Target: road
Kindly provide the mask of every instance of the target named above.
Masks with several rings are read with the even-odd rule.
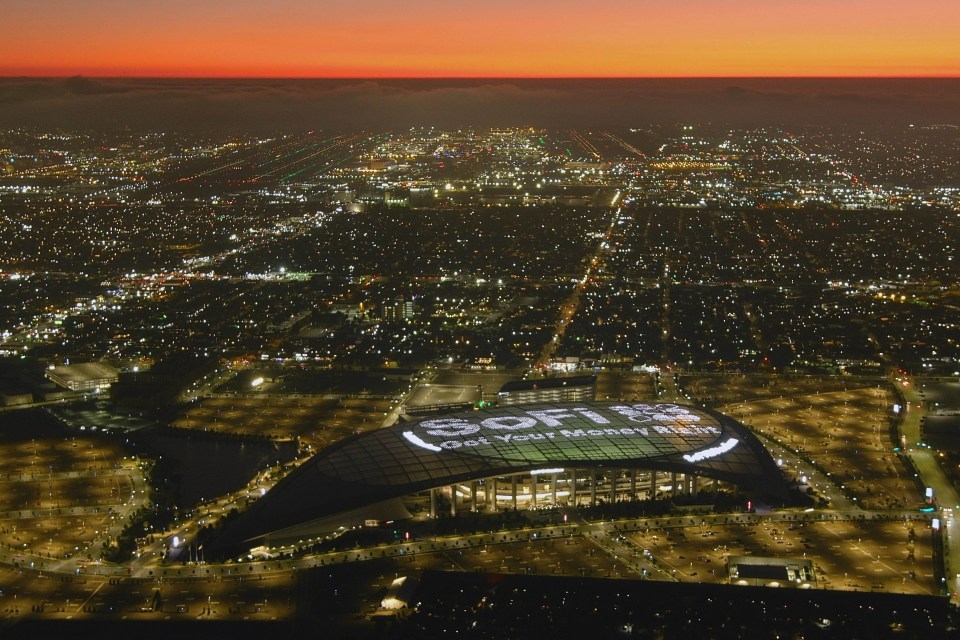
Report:
[[[936,457],[936,452],[928,447],[918,446],[922,442],[921,433],[921,420],[926,413],[925,403],[920,395],[920,379],[903,377],[892,381],[899,389],[903,395],[906,405],[902,412],[899,426],[901,441],[905,454],[913,464],[924,486],[933,490],[934,499],[942,507],[944,534],[944,575],[953,605],[960,606],[960,542],[960,525],[956,521],[956,515],[960,513],[960,494],[944,473]]]
[[[678,389],[674,373],[670,370],[661,369],[658,379],[658,400],[665,402],[670,402],[678,404],[690,404],[689,399],[684,396]]]
[[[905,581],[914,578],[895,563],[887,564],[892,554],[884,547],[863,545],[853,532],[859,532],[863,519],[900,525],[907,518],[922,528],[932,516],[912,510],[870,511],[853,510],[848,512],[787,510],[768,513],[687,514],[608,521],[585,521],[577,515],[573,521],[512,530],[441,536],[357,548],[290,559],[273,559],[215,564],[181,562],[65,565],[54,570],[33,565],[18,552],[0,548],[0,562],[16,562],[21,570],[7,573],[0,600],[7,610],[0,618],[36,617],[37,610],[55,618],[127,614],[153,619],[183,616],[202,620],[234,615],[252,619],[282,618],[296,613],[289,592],[300,570],[346,564],[373,563],[350,568],[349,573],[376,572],[384,559],[412,570],[426,564],[462,571],[483,570],[482,558],[491,558],[490,570],[549,572],[574,575],[578,566],[582,573],[602,565],[608,577],[630,577],[683,582],[724,581],[723,575],[705,577],[723,564],[703,565],[711,560],[664,543],[645,541],[658,539],[657,531],[667,539],[686,541],[684,529],[700,527],[700,531],[731,526],[734,530],[747,532],[806,531],[794,528],[800,523],[817,524],[838,536],[837,548],[844,543],[846,564],[827,568],[831,575],[845,575],[849,565],[851,580],[865,580],[855,572],[869,560],[869,567],[859,572],[872,577],[882,569],[895,585],[899,574]],[[563,554],[573,537],[582,541],[575,559]],[[702,549],[717,542],[710,538],[698,550],[720,562],[722,556]],[[154,594],[162,593],[164,610],[153,609]],[[847,580],[846,588],[860,588]],[[799,543],[792,553],[802,553]]]
[[[438,371],[432,369],[419,371],[411,380],[411,384],[402,397],[388,414],[381,424],[381,428],[386,428],[391,426],[399,420],[404,408],[418,388],[423,385],[429,384],[436,378]]]
[[[617,208],[613,213],[603,238],[597,245],[589,259],[583,276],[573,286],[570,296],[561,304],[559,318],[551,340],[546,344],[537,362],[543,366],[549,366],[550,360],[562,340],[569,325],[579,309],[581,302],[581,294],[585,290],[594,271],[598,273],[602,270],[602,262],[604,254],[609,250],[609,242],[622,209]]]
[[[422,553],[441,553],[454,549],[461,549],[529,540],[558,539],[571,536],[590,536],[596,545],[612,555],[629,560],[624,565],[639,575],[644,567],[655,566],[633,557],[632,551],[615,539],[618,533],[654,528],[763,523],[832,522],[871,520],[905,520],[928,521],[932,516],[912,510],[867,511],[855,509],[846,511],[806,511],[788,510],[760,513],[735,513],[646,517],[610,522],[581,521],[489,533],[466,534],[441,536],[402,543],[387,544],[319,554],[294,559],[276,560],[270,559],[240,563],[189,565],[185,568],[180,563],[165,565],[141,562],[133,563],[132,577],[141,578],[187,579],[194,576],[249,574],[257,575],[273,572],[371,560]],[[105,575],[127,575],[126,567],[112,566],[101,569]],[[270,551],[276,553],[293,550],[278,548]],[[189,527],[177,530],[187,535]]]
[[[186,403],[193,402],[202,398],[212,395],[215,390],[225,384],[237,374],[237,371],[231,368],[223,368],[195,382],[181,392],[178,398],[179,403]]]

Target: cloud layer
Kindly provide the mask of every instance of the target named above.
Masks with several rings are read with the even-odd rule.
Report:
[[[241,80],[95,79],[76,77],[65,79],[0,79],[0,127],[33,126],[48,128],[112,128],[259,131],[356,128],[389,129],[422,126],[454,127],[467,126],[625,127],[656,123],[721,123],[736,126],[800,126],[806,124],[848,124],[853,126],[960,123],[960,79],[847,80],[839,79],[465,80]]]

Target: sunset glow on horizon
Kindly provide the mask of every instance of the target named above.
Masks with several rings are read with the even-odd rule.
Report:
[[[168,0],[147,4],[102,0],[94,5],[66,0],[7,0],[1,34],[6,50],[0,65],[1,76],[278,77],[812,77],[960,77],[960,4],[952,0],[919,0],[909,5],[891,0],[811,1],[761,0],[609,1],[590,4],[561,0],[518,3],[496,0],[476,5],[433,0],[345,2],[218,0],[203,2]]]

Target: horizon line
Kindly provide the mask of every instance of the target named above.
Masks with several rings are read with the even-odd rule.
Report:
[[[570,75],[516,76],[508,75],[432,76],[301,76],[213,75],[105,75],[76,73],[68,75],[8,75],[0,74],[0,80],[63,80],[77,78],[104,80],[301,80],[416,80],[420,81],[429,80],[628,80],[960,80],[960,74],[952,75],[704,75],[624,76],[584,75],[580,76]]]

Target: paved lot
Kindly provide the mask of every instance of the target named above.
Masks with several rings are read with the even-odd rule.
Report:
[[[36,424],[28,428],[5,428],[0,440],[0,561],[27,567],[50,568],[79,559],[84,563],[99,556],[101,542],[117,532],[125,522],[125,518],[147,499],[143,474],[136,462],[113,440],[96,434],[83,432],[69,433],[57,425]]]
[[[387,399],[358,397],[265,395],[206,398],[172,422],[172,427],[243,435],[283,438],[300,437],[303,443],[317,450],[350,435],[379,427],[385,416],[397,403]]]
[[[338,612],[360,615],[372,613],[393,577],[418,574],[425,569],[475,572],[565,575],[692,582],[726,583],[726,557],[733,555],[805,558],[814,562],[818,588],[926,594],[934,592],[929,523],[877,517],[876,512],[867,519],[821,519],[818,514],[786,513],[762,520],[755,514],[704,516],[681,516],[601,523],[584,523],[414,540],[410,542],[329,553],[298,560],[280,560],[224,565],[170,565],[131,577],[106,567],[90,567],[73,576],[16,570],[0,571],[0,611],[9,616],[58,617],[128,616],[161,619],[267,619],[292,617],[299,607],[318,605],[307,601],[329,588],[341,595],[337,601]],[[152,611],[157,592],[162,600],[162,611]]]
[[[655,398],[653,377],[649,374],[643,373],[604,371],[597,374],[597,391],[596,396],[598,400],[616,400],[642,402],[650,401]]]
[[[763,396],[754,393],[754,399],[720,406],[721,411],[738,419],[762,435],[773,438],[787,449],[800,455],[786,455],[785,468],[789,474],[792,467],[802,466],[801,457],[814,462],[817,467],[829,473],[832,479],[853,499],[868,509],[901,508],[915,506],[922,501],[919,489],[899,457],[893,451],[894,445],[890,438],[890,411],[895,400],[887,385],[870,385],[830,391],[818,389],[816,380],[802,381],[803,392],[792,395]],[[810,471],[792,473],[799,478]]]
[[[523,379],[525,370],[468,371],[440,370],[435,373],[432,382],[441,385],[448,385],[473,388],[481,387],[484,401],[494,401],[500,389],[504,384],[510,381]]]
[[[481,387],[475,386],[442,385],[434,383],[428,383],[417,387],[409,397],[405,404],[411,408],[435,405],[462,404],[471,404],[480,400],[482,395]]]

